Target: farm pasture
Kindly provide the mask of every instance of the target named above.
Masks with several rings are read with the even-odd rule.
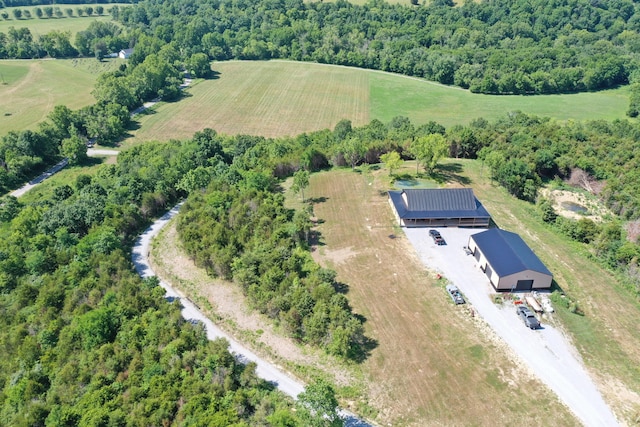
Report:
[[[442,85],[421,79],[377,71],[321,64],[284,61],[232,61],[212,63],[212,67],[218,74],[214,79],[198,80],[187,92],[187,96],[177,102],[159,104],[148,115],[139,117],[139,129],[133,132],[133,143],[145,141],[188,138],[196,132],[208,127],[225,134],[250,134],[268,137],[287,136],[333,127],[342,119],[349,119],[356,126],[365,124],[375,118],[387,124],[394,116],[407,116],[417,125],[433,120],[447,127],[458,124],[466,124],[479,117],[494,120],[516,110],[560,120],[603,119],[624,119],[628,103],[628,87],[601,92],[542,96],[498,96],[474,94],[460,88]]]

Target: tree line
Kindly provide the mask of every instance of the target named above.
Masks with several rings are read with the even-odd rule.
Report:
[[[74,9],[70,8],[65,8],[64,13],[60,7],[48,6],[41,7],[43,8],[37,7],[30,9],[25,9],[15,8],[11,10],[11,14],[15,20],[26,20],[34,18],[43,19],[49,19],[54,17],[61,18],[66,15],[68,17],[74,17]],[[103,15],[104,11],[104,7],[100,5],[96,5],[95,8],[92,6],[76,7],[75,12],[79,17],[86,16],[92,16],[94,12],[99,16]],[[11,18],[8,12],[2,11],[0,15],[5,21]]]
[[[28,6],[36,6],[41,5],[46,7],[54,2],[50,0],[2,0],[0,3],[0,9],[5,8],[11,7]],[[99,0],[90,4],[97,4],[99,5],[113,3],[132,3],[132,0],[112,1]],[[87,4],[87,1],[77,0],[65,0],[64,4]]]
[[[639,38],[637,33],[639,20],[635,4],[628,0],[604,0],[596,2],[577,0],[559,0],[552,2],[540,0],[512,0],[485,2],[466,1],[455,7],[448,1],[434,1],[422,6],[390,4],[381,0],[370,1],[363,5],[355,5],[345,1],[327,2],[280,1],[210,0],[165,2],[154,0],[146,0],[123,10],[118,19],[129,28],[142,28],[166,42],[176,43],[184,54],[203,53],[216,60],[285,58],[370,68],[416,76],[469,89],[473,92],[499,94],[527,94],[560,93],[605,89],[637,80]]]
[[[161,44],[172,43],[186,63],[195,53],[214,60],[279,58],[354,66],[406,74],[466,88],[478,93],[503,94],[538,94],[575,92],[597,90],[638,82],[639,20],[634,3],[629,0],[604,0],[597,2],[574,0],[543,1],[515,0],[492,2],[467,1],[456,7],[446,1],[435,1],[423,6],[400,5],[374,0],[360,6],[342,0],[335,2],[304,2],[300,0],[277,1],[209,0],[167,2],[146,0],[124,8],[113,7],[110,14],[130,30],[123,36],[128,46],[137,45],[141,32]],[[23,47],[19,50],[3,49],[5,57],[40,57],[45,51]],[[78,40],[75,47],[82,56],[91,56],[101,47]],[[22,44],[38,44],[33,38],[22,38]],[[106,43],[101,34],[94,42]],[[4,35],[6,42],[12,43],[11,38]],[[73,57],[72,50],[64,54]]]

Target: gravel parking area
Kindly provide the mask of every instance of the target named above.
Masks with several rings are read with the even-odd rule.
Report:
[[[428,228],[404,228],[405,233],[427,268],[443,275],[443,279],[455,284],[460,290],[477,315],[481,316],[497,335],[505,341],[532,373],[549,386],[585,426],[613,426],[619,424],[611,410],[605,402],[584,367],[578,353],[561,332],[543,320],[542,329],[534,330],[528,329],[517,315],[513,304],[507,303],[500,306],[493,303],[489,295],[496,293],[490,284],[488,279],[476,265],[474,257],[465,253],[463,247],[468,245],[469,236],[485,230],[478,229],[436,228],[448,244],[438,247],[429,235]],[[443,291],[442,298],[449,298]]]

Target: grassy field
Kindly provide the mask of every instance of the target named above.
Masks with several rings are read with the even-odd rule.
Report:
[[[321,263],[338,271],[338,280],[348,285],[348,297],[355,310],[367,318],[367,332],[380,343],[362,368],[370,380],[372,399],[393,425],[511,425],[523,418],[536,425],[577,425],[576,421],[548,390],[526,372],[480,320],[471,317],[466,307],[452,305],[435,276],[424,268],[400,229],[395,226],[385,191],[389,184],[386,171],[376,171],[359,174],[346,170],[313,174],[308,192],[309,197],[325,201],[315,204],[315,214],[320,220],[321,243],[315,255]]]
[[[83,7],[88,5],[80,5],[56,4],[55,7],[59,7],[65,15],[59,18],[55,17],[38,19],[34,13],[35,6],[6,8],[1,10],[9,13],[10,19],[6,20],[0,20],[0,32],[6,33],[10,27],[21,28],[29,28],[30,32],[35,36],[42,35],[54,30],[61,31],[69,31],[71,34],[71,42],[74,43],[76,33],[85,29],[94,21],[112,21],[111,17],[106,10],[114,5],[108,4],[103,4],[105,12],[99,16],[95,14],[91,16],[86,16],[78,17],[76,10],[77,7]],[[13,9],[29,10],[32,15],[32,19],[24,19],[16,20],[13,16],[11,10]],[[73,9],[74,17],[67,17],[65,11],[68,8]],[[95,9],[96,4],[91,4],[90,6]],[[42,9],[45,6],[38,6]]]
[[[592,93],[528,96],[521,95],[511,96],[474,94],[468,91],[453,87],[440,85],[420,80],[383,73],[372,73],[370,80],[371,117],[386,123],[398,115],[405,115],[415,123],[422,123],[433,120],[447,127],[457,124],[466,124],[479,117],[492,121],[510,112],[519,110],[529,114],[554,118],[561,121],[570,120],[602,119],[609,120],[626,118],[625,112],[628,107],[628,87]]]
[[[140,118],[140,128],[133,133],[133,142],[187,138],[207,126],[225,134],[255,134],[270,137],[292,135],[332,127],[341,119],[350,119],[354,125],[364,125],[374,118],[386,123],[398,115],[408,116],[416,125],[434,120],[446,126],[468,123],[475,118],[482,117],[493,120],[515,110],[564,120],[625,118],[624,112],[628,106],[628,88],[592,93],[544,96],[494,96],[474,94],[458,88],[441,85],[419,79],[375,71],[318,64],[280,61],[214,62],[213,69],[220,73],[216,79],[200,81],[188,90],[189,96],[177,102],[158,105],[153,113]]]
[[[158,106],[152,114],[140,118],[141,129],[134,133],[136,140],[148,140],[190,137],[196,131],[209,127],[226,134],[249,134],[271,136],[296,135],[303,132],[323,129],[334,125],[344,117],[350,117],[356,124],[369,122],[368,73],[355,73],[349,69],[337,67],[328,68],[302,63],[277,61],[271,62],[233,62],[215,63],[213,69],[220,73],[217,79],[201,81],[187,91],[191,95],[177,102]]]
[[[91,94],[96,77],[99,73],[117,66],[122,60],[115,59],[101,63],[91,58],[86,59],[58,60],[6,60],[0,61],[0,136],[12,130],[32,129],[40,122],[44,120],[55,105],[65,105],[72,109],[77,109],[95,102]]]
[[[43,198],[49,198],[56,187],[66,184],[75,189],[75,184],[76,180],[79,175],[92,175],[96,174],[101,165],[105,163],[114,163],[116,158],[92,158],[89,165],[79,166],[73,166],[65,168],[45,180],[20,197],[20,202],[25,204],[34,204],[43,200]]]
[[[377,397],[379,402],[392,402],[400,424],[465,424],[446,412],[448,399],[462,404],[465,418],[478,425],[508,425],[522,418],[541,416],[534,424],[558,425],[576,423],[534,382],[523,384],[524,374],[505,359],[500,345],[493,342],[478,323],[470,322],[463,310],[446,304],[441,290],[421,268],[412,249],[400,231],[392,226],[393,219],[383,190],[389,189],[386,173],[375,172],[358,175],[349,171],[335,171],[312,175],[309,197],[324,201],[315,205],[315,215],[323,221],[319,228],[322,238],[318,253],[319,261],[339,271],[338,279],[349,285],[348,297],[355,309],[366,317],[369,333],[381,343],[363,367],[373,382],[386,385]],[[513,199],[502,189],[490,183],[479,162],[460,161],[461,175],[468,177],[475,192],[500,227],[519,232],[555,275],[557,282],[586,311],[583,317],[558,308],[556,317],[575,344],[608,403],[625,422],[637,422],[640,412],[640,331],[636,325],[640,307],[636,299],[619,287],[611,275],[597,266],[578,245],[555,233],[537,219],[530,204]],[[530,403],[522,394],[526,388],[531,396],[540,396],[540,400]],[[406,165],[405,171],[412,174],[413,166]]]

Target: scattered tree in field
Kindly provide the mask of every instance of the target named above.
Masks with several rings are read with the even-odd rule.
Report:
[[[6,12],[1,12],[0,15],[4,20],[8,20],[9,18],[9,14]]]
[[[66,7],[65,12],[68,17],[73,17],[73,9],[69,8],[67,8]]]
[[[308,385],[303,393],[298,396],[298,405],[300,416],[305,425],[315,427],[339,427],[344,426],[344,422],[338,413],[338,403],[335,394],[334,388],[325,380],[319,379]]]
[[[29,10],[25,9],[23,12],[23,15],[25,19],[31,19],[32,15],[31,17],[31,12]]]
[[[41,8],[40,7],[36,7],[34,10],[34,12],[37,18],[40,19],[43,17],[43,12]]]
[[[629,106],[627,112],[626,111],[627,116],[634,118],[638,116],[640,112],[640,83],[634,83],[631,87],[629,98]]]
[[[417,170],[419,165],[422,165],[428,173],[432,173],[439,161],[446,156],[449,148],[448,144],[444,136],[438,133],[434,133],[418,138],[411,144],[410,149],[417,161]]]
[[[398,152],[393,151],[380,155],[380,160],[384,163],[386,168],[388,168],[389,172],[389,176],[393,175],[393,171],[397,169],[402,165],[403,161],[400,156]]]
[[[82,8],[78,7],[77,6],[76,11],[77,15],[80,17],[84,16],[84,10]]]
[[[102,15],[104,11],[104,9],[101,5],[97,5],[99,6],[96,6],[95,10],[97,14],[98,15]]]
[[[291,188],[294,193],[301,193],[303,203],[305,201],[304,194],[304,189],[308,187],[309,183],[309,172],[303,169],[301,169],[294,173],[293,178],[293,183]]]
[[[49,6],[47,6],[43,8],[44,15],[48,18],[52,18],[54,12],[53,7]]]
[[[93,13],[93,7],[89,6],[86,6],[84,9],[85,12],[87,16],[91,16]]]
[[[14,17],[16,20],[20,20],[22,17],[22,10],[18,9],[14,9],[12,12]]]
[[[59,18],[63,17],[63,13],[61,9],[59,7],[55,7],[54,9],[54,13],[57,18]]]

